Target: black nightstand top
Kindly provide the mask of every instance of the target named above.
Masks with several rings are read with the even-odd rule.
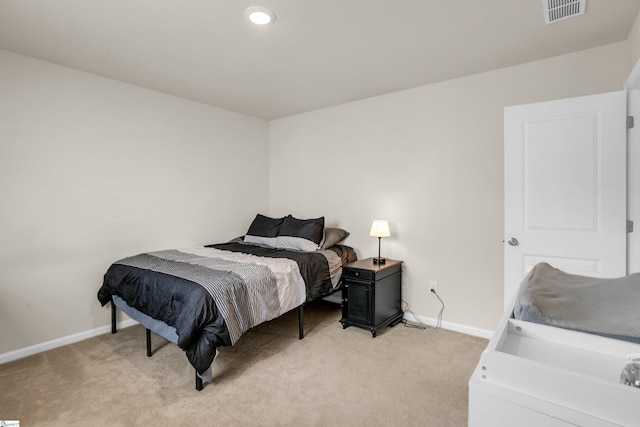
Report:
[[[373,258],[369,257],[371,258],[367,258],[343,265],[343,268],[350,268],[367,270],[380,271],[397,265],[402,263],[402,261],[394,260],[387,258],[385,264],[379,265],[373,263]]]

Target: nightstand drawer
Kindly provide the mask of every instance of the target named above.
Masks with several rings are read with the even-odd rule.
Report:
[[[377,281],[401,271],[402,261],[387,259],[385,264],[379,265],[373,264],[373,258],[369,258],[344,265],[343,268],[343,278],[346,279],[374,282],[372,281]]]
[[[343,277],[346,279],[354,279],[358,280],[371,281],[375,279],[375,272],[370,270],[357,269],[351,268],[345,268],[343,271]]]

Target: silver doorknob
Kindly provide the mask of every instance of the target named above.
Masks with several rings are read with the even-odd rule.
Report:
[[[517,246],[519,245],[519,241],[516,238],[512,237],[507,240],[507,243],[512,246]]]

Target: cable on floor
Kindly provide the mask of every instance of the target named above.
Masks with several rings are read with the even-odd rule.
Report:
[[[421,321],[419,317],[414,313],[410,309],[410,305],[406,301],[402,301],[405,307],[403,310],[403,314],[404,314],[402,322],[405,327],[420,329],[437,329],[442,327],[442,318],[445,307],[445,305],[443,301],[434,289],[430,291],[436,296],[440,302],[442,306],[437,317],[437,321],[435,326],[430,326]],[[413,317],[412,324],[405,318],[408,313]]]

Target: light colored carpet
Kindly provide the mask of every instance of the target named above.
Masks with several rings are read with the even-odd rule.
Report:
[[[368,331],[352,327],[342,330],[339,306],[321,302],[309,305],[305,312],[305,339],[297,340],[297,311],[292,312],[247,332],[234,347],[221,348],[213,369],[214,381],[198,393],[194,387],[194,372],[180,348],[153,335],[154,357],[146,358],[144,328],[136,326],[42,353],[0,366],[0,419],[21,420],[21,426],[129,426],[134,425],[167,426],[197,425],[252,426],[467,426],[468,380],[488,340],[440,329],[417,330],[400,325],[382,330],[375,339]]]

